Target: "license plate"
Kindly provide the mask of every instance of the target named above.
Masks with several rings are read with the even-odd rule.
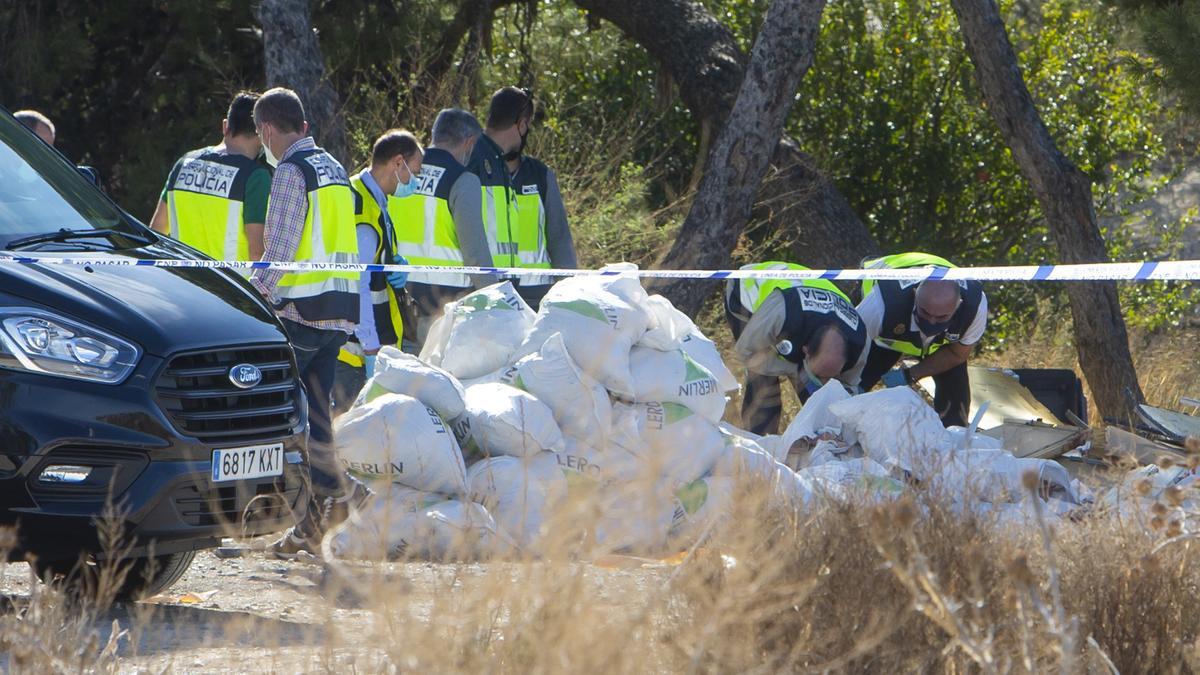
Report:
[[[214,450],[212,456],[212,483],[224,482],[282,475],[284,460],[282,443],[266,445]]]

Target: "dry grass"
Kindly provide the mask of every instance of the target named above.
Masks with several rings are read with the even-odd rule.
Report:
[[[324,616],[321,642],[299,650],[283,641],[254,657],[269,670],[551,673],[556,672],[1111,672],[1189,672],[1196,667],[1200,616],[1200,553],[1191,537],[1126,529],[1104,515],[1019,531],[1001,529],[985,518],[959,514],[934,495],[916,493],[897,501],[873,505],[830,502],[799,513],[785,513],[762,504],[763,486],[747,485],[728,524],[680,557],[645,567],[573,560],[580,541],[562,536],[544,559],[434,566],[416,562],[338,567],[315,611]],[[31,672],[104,671],[135,667],[131,654],[117,652],[118,638],[99,639],[96,611],[82,611],[57,591],[34,585],[31,596],[13,599],[0,621],[0,649],[7,653],[6,670]],[[155,615],[146,611],[109,633],[146,629]],[[250,668],[234,648],[222,666],[236,671]],[[359,619],[346,618],[345,607],[357,608]],[[256,636],[259,645],[272,643],[268,634]],[[577,523],[581,513],[561,514]]]

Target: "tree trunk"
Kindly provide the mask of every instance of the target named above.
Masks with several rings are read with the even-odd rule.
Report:
[[[589,15],[611,21],[628,37],[642,45],[670,74],[684,102],[700,122],[722,131],[733,109],[746,69],[747,58],[739,49],[731,32],[701,5],[689,0],[575,0]],[[830,180],[821,173],[793,139],[777,137],[757,200],[774,230],[797,232],[791,256],[794,261],[814,266],[856,266],[862,257],[879,253],[875,240]],[[720,240],[709,240],[713,227],[699,227],[690,214],[671,253],[661,262],[664,267],[681,268],[698,263],[696,259],[679,257],[707,252],[705,263],[718,268],[728,267],[733,246],[741,232],[748,212],[742,209],[741,215],[722,224],[730,230],[720,234]],[[697,306],[716,286],[711,282],[673,283],[672,300],[684,300],[683,307]],[[807,58],[811,60],[817,25],[812,24]],[[795,87],[786,94],[792,97]]]
[[[294,90],[303,102],[311,134],[322,147],[345,165],[350,159],[340,100],[325,75],[324,59],[312,24],[308,0],[262,0],[256,11],[256,15],[263,28],[263,37],[267,87],[282,86]]]
[[[1109,261],[1105,244],[1097,226],[1089,178],[1074,166],[1059,150],[1042,121],[1025,84],[995,0],[951,0],[988,109],[1000,129],[1025,179],[1030,183],[1044,213],[1064,263],[1089,263]],[[1134,420],[1126,390],[1143,399],[1132,360],[1115,282],[1074,282],[1067,285],[1079,361],[1101,415]]]
[[[754,202],[775,150],[780,144],[783,128],[801,80],[811,64],[825,0],[773,0],[757,37],[751,57],[731,112],[713,144],[699,188],[674,245],[664,259],[664,263],[676,268],[709,269],[719,268],[728,262],[743,226],[749,219]],[[694,315],[699,311],[712,287],[679,280],[669,280],[655,285],[684,312]]]

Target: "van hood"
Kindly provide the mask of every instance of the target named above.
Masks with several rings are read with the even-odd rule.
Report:
[[[98,265],[0,263],[0,303],[7,305],[26,305],[65,315],[134,342],[146,352],[163,358],[181,351],[227,346],[286,342],[286,336],[274,313],[252,286],[232,270]],[[119,251],[49,252],[29,253],[92,259],[203,259],[195,251],[164,238],[152,245]]]

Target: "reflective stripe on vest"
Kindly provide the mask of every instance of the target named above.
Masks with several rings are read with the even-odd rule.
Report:
[[[744,308],[751,312],[756,311],[773,290],[797,287],[817,288],[832,292],[849,302],[849,298],[830,281],[821,279],[791,280],[747,278],[741,280],[740,289],[740,300]],[[745,265],[739,269],[743,270],[806,270],[811,268],[796,264],[777,261],[770,261],[761,263]]]
[[[345,171],[335,159],[322,149],[299,151],[283,161],[300,168],[305,180],[308,202],[304,225],[295,258],[296,262],[329,263],[358,263],[358,251],[355,227],[355,198]],[[303,318],[314,321],[342,319],[356,323],[358,319],[358,272],[320,271],[286,272],[279,281],[277,293],[282,303],[291,302]]]
[[[863,269],[906,269],[920,267],[940,267],[953,268],[957,266],[945,259],[935,255],[921,252],[906,252],[863,261],[862,265]],[[862,281],[862,295],[864,299],[876,285],[876,280],[866,279]]]
[[[387,273],[383,272],[370,273],[368,284],[373,317],[377,334],[381,345],[399,345],[403,334],[403,327],[399,309],[399,303],[387,280]],[[351,185],[357,194],[356,203],[356,224],[367,224],[375,231],[377,244],[371,261],[382,264],[389,257],[388,250],[395,251],[395,239],[387,247],[383,212],[374,196],[365,184],[360,174],[351,179]],[[391,211],[391,203],[397,199],[388,195],[389,215]]]
[[[448,199],[452,187],[465,170],[448,152],[435,148],[428,148],[418,176],[421,184],[416,193],[407,197],[389,200],[388,208],[396,234],[396,253],[405,257],[412,265],[449,266],[462,266],[464,261]],[[471,285],[469,277],[464,274],[409,273],[408,282],[463,288]]]
[[[545,198],[548,190],[548,169],[542,162],[525,156],[513,179],[513,188],[516,194],[517,229],[516,234],[517,266],[525,268],[551,268],[551,262],[547,247]],[[545,276],[521,277],[520,284],[524,286],[546,285],[552,283],[552,278]]]
[[[168,179],[167,201],[170,236],[215,259],[245,261],[249,259],[249,248],[244,229],[243,214],[245,185],[251,172],[259,167],[254,161],[237,155],[231,155],[207,149],[183,157]]]

